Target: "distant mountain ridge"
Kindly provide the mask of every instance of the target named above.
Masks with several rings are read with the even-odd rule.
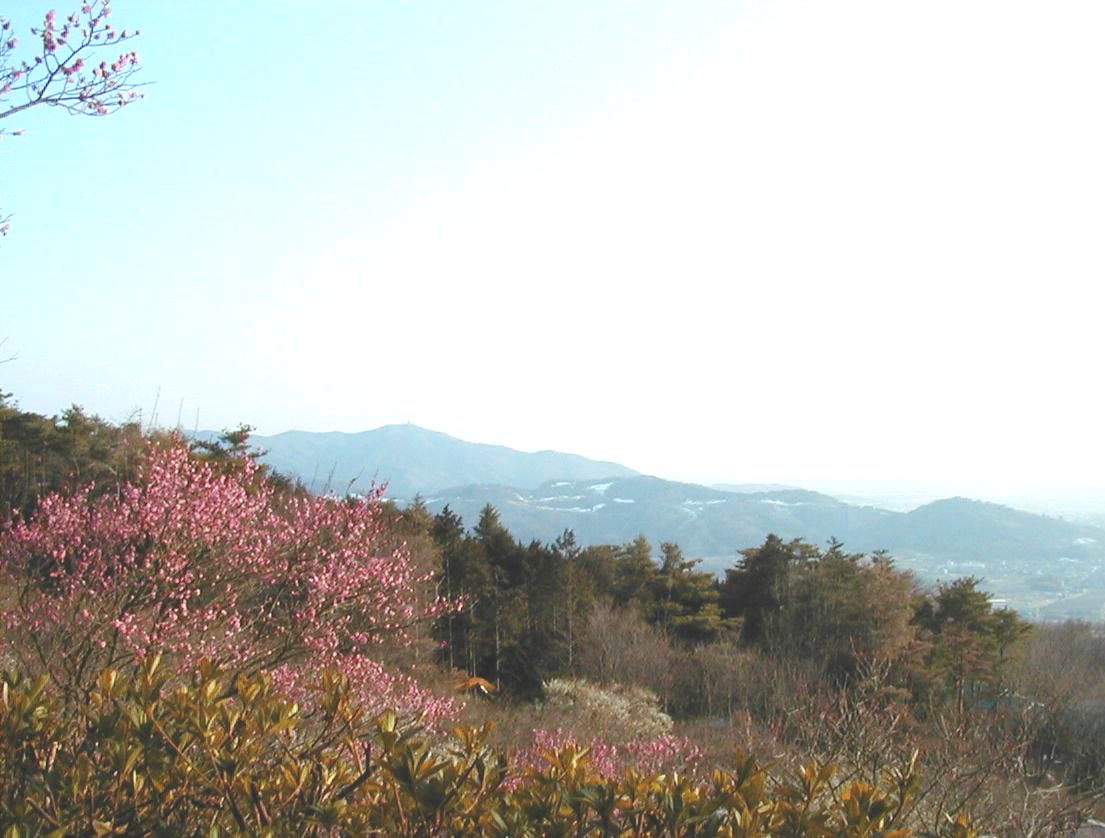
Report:
[[[856,549],[865,549],[867,533],[879,527],[888,513],[868,507],[852,507],[826,495],[799,489],[786,489],[773,492],[736,493],[642,475],[601,481],[552,481],[532,490],[486,485],[456,487],[426,496],[428,506],[435,512],[447,505],[467,522],[474,523],[483,505],[489,502],[498,509],[505,525],[521,540],[551,541],[565,529],[572,529],[582,544],[625,543],[643,533],[654,545],[664,541],[678,542],[686,555],[696,557],[735,557],[737,549],[761,543],[768,533],[822,543],[832,537],[843,539]]]
[[[405,499],[461,484],[488,483],[533,488],[546,481],[561,478],[578,480],[632,476],[638,473],[621,465],[553,451],[525,453],[502,446],[466,442],[451,436],[410,424],[386,426],[358,433],[289,431],[275,435],[251,437],[254,444],[266,452],[261,460],[283,474],[298,477],[311,491],[366,491],[372,483],[387,483],[389,497]]]

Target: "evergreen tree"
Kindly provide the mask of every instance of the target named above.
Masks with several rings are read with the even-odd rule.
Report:
[[[559,576],[563,581],[563,628],[566,656],[566,667],[569,672],[575,671],[575,652],[578,635],[577,628],[581,610],[580,605],[582,601],[580,594],[582,580],[579,565],[580,556],[582,552],[576,541],[574,532],[566,528],[554,545],[554,553],[558,560]]]
[[[484,602],[491,594],[492,574],[483,549],[477,541],[466,534],[462,519],[447,506],[434,519],[432,534],[441,551],[441,568],[439,576],[439,590],[450,601],[460,600],[463,608],[455,613],[446,613],[439,625],[439,635],[444,644],[442,659],[451,668],[463,668],[470,675],[484,674],[483,659],[485,654],[483,615],[486,609]]]
[[[652,557],[652,548],[645,535],[639,535],[634,541],[623,546],[618,553],[614,567],[613,590],[614,604],[619,607],[635,604],[643,608],[646,614],[651,610],[651,599],[654,589],[657,567]]]
[[[482,643],[484,654],[477,673],[490,680],[500,688],[506,684],[516,684],[527,680],[522,671],[526,664],[520,643],[524,636],[528,606],[525,595],[525,553],[502,523],[498,511],[488,503],[482,510],[474,535],[490,574],[489,584],[483,597],[475,606],[485,636]]]
[[[783,606],[788,600],[796,569],[813,560],[817,554],[817,549],[797,539],[788,543],[771,533],[761,546],[740,551],[741,558],[736,566],[727,570],[725,579],[722,584],[720,600],[724,616],[742,620],[741,636],[744,642],[769,646],[778,639],[773,636],[774,630],[780,627],[779,617]]]
[[[702,643],[717,639],[732,623],[723,619],[718,602],[719,592],[713,575],[694,570],[701,560],[687,560],[678,545],[666,542],[661,544],[662,560],[654,582],[654,602],[651,620],[675,637],[687,642]]]
[[[969,697],[999,683],[1008,648],[1030,631],[1030,626],[1009,610],[994,610],[989,595],[978,589],[979,579],[967,577],[939,586],[933,595],[924,599],[917,611],[916,622],[932,645],[927,665],[940,678],[959,712],[967,709]]]

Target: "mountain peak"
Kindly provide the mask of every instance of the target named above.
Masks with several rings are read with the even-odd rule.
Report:
[[[388,495],[402,500],[463,484],[498,484],[529,489],[553,479],[581,480],[634,476],[638,472],[621,465],[548,450],[531,454],[496,445],[473,443],[410,423],[400,423],[360,432],[312,432],[293,430],[270,436],[254,436],[253,442],[266,451],[262,461],[284,474],[297,477],[313,491],[365,489],[369,481],[388,484]]]

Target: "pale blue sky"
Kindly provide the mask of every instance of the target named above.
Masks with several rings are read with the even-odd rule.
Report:
[[[0,245],[0,333],[17,359],[0,367],[0,385],[29,409],[51,414],[74,402],[114,420],[158,404],[161,422],[219,428],[249,422],[266,434],[293,428],[355,431],[406,420],[476,441],[573,451],[670,477],[700,481],[897,480],[1103,486],[1101,297],[1105,216],[1104,6],[1097,0],[649,2],[163,2],[113,1],[116,25],[138,29],[147,99],[108,119],[81,119],[39,110],[2,126],[27,133],[0,141],[0,208],[15,214],[12,232]],[[1,9],[24,33],[49,5],[20,0]]]

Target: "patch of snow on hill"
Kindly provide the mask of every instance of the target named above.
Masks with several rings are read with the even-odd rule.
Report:
[[[607,505],[604,503],[600,503],[590,507],[581,507],[575,506],[571,507],[551,506],[545,506],[536,504],[532,505],[532,509],[562,513],[593,513]]]

